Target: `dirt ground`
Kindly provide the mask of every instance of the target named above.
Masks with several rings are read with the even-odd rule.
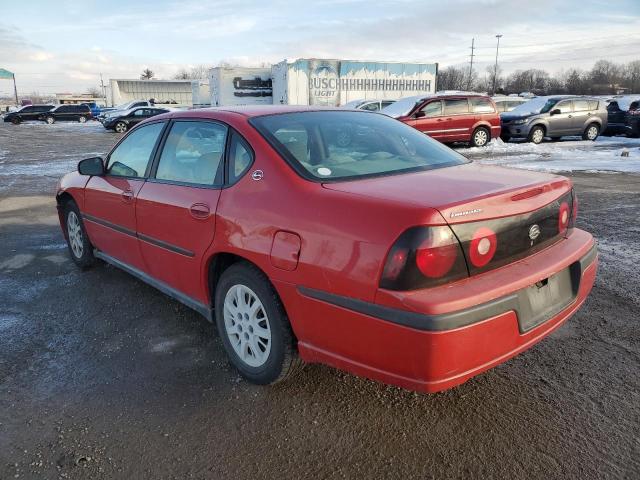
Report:
[[[561,329],[524,354],[452,390],[434,395],[418,394],[372,382],[322,366],[309,365],[287,383],[273,387],[258,387],[245,383],[229,365],[212,326],[195,313],[121,271],[103,264],[81,273],[70,260],[56,218],[53,195],[57,178],[83,158],[106,152],[118,137],[97,125],[0,125],[0,479],[112,478],[195,479],[215,478],[502,478],[551,479],[640,478],[640,274],[640,174],[572,174],[580,200],[579,226],[598,237],[601,264],[596,286],[583,308]]]

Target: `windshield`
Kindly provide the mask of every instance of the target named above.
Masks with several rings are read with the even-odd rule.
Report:
[[[251,123],[302,176],[313,180],[325,181],[405,172],[438,168],[466,163],[466,159],[452,150],[409,126],[382,115],[367,112],[311,111],[305,112],[262,116],[251,119]]]
[[[558,100],[552,100],[547,97],[537,97],[519,105],[511,111],[510,110],[509,115],[519,116],[526,116],[535,114],[544,113],[550,109]]]
[[[394,103],[382,109],[380,112],[391,117],[396,118],[408,115],[412,111],[416,104],[420,102],[426,98],[426,96],[413,96],[399,99]]]

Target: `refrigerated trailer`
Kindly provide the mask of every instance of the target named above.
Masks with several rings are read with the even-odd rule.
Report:
[[[407,63],[322,59],[298,59],[290,62],[286,60],[272,66],[273,104],[340,106],[352,100],[365,99],[396,99],[409,96],[432,93],[436,92],[438,63]]]
[[[260,104],[273,104],[272,89],[271,68],[216,67],[209,70],[209,83],[211,99],[211,106],[247,105]]]

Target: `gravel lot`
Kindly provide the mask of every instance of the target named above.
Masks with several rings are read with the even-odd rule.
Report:
[[[640,174],[571,173],[580,199],[579,225],[598,237],[602,266],[593,292],[583,308],[561,329],[529,351],[455,389],[435,395],[422,395],[364,380],[323,366],[311,365],[286,384],[267,388],[248,385],[230,367],[212,326],[196,314],[135,279],[105,264],[81,273],[70,260],[57,221],[53,197],[56,180],[80,159],[107,151],[118,137],[97,124],[0,125],[0,478],[154,478],[547,478],[640,478],[640,332],[638,328],[640,243]],[[470,152],[476,160],[488,157],[481,152]],[[590,155],[589,144],[584,144],[584,156]]]

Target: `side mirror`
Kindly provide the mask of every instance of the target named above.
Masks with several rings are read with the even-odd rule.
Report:
[[[423,111],[419,111],[414,114],[415,119],[416,118],[421,118],[426,116],[426,113]]]
[[[559,109],[555,109],[551,110],[550,114],[551,116],[556,115],[561,113],[561,110]]]
[[[103,176],[105,173],[105,169],[103,159],[100,157],[94,157],[86,159],[79,162],[78,167],[78,171],[81,175],[96,176]]]

